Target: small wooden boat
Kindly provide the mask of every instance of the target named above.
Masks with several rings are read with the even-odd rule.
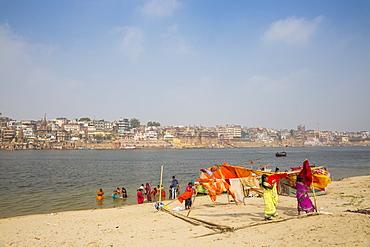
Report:
[[[120,149],[129,150],[138,149],[138,147],[134,146],[125,146]]]
[[[287,156],[287,154],[284,150],[283,152],[278,152],[275,154],[277,158],[278,157],[283,157]]]

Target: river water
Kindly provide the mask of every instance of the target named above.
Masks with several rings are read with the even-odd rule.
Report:
[[[226,162],[230,165],[236,165],[256,169],[260,166],[270,164],[273,170],[278,166],[282,172],[292,166],[300,166],[306,158],[312,164],[327,167],[331,173],[332,179],[336,180],[346,177],[366,175],[370,175],[370,147],[289,147],[284,149],[288,153],[287,157],[275,157],[275,153],[283,149],[277,148],[212,149],[202,149],[126,150],[34,150],[8,151],[0,150],[0,192],[2,196],[0,203],[0,217],[8,217],[33,214],[41,214],[64,211],[112,207],[132,204],[136,204],[136,189],[142,184],[149,182],[153,187],[160,183],[160,167],[164,166],[163,180],[164,188],[168,189],[174,174],[178,178],[182,192],[188,182],[194,180],[199,177],[199,169]],[[128,198],[122,199],[112,199],[110,196],[115,187],[125,187],[128,192]],[[105,192],[105,198],[102,203],[98,203],[95,199],[96,192],[101,187]],[[254,160],[256,164],[250,164],[249,160]]]

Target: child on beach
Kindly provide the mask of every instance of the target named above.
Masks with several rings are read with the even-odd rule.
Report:
[[[195,193],[192,182],[189,182],[184,193],[177,197],[177,198],[181,204],[184,200],[185,202],[185,209],[190,209],[192,205],[192,197]]]
[[[192,197],[194,194],[195,193],[192,182],[189,182],[187,187],[186,185],[186,191],[190,193],[191,193],[191,197],[186,199],[185,202],[185,209],[190,209],[192,205]]]

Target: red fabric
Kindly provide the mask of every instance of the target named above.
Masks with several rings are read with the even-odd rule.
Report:
[[[272,181],[275,180],[276,180],[277,183],[281,178],[287,177],[286,176],[289,174],[285,173],[278,173],[280,174],[276,174],[268,175],[268,183],[272,184]]]
[[[178,197],[177,199],[181,202],[179,203],[181,203],[185,200],[192,197],[193,193],[192,191],[185,191],[184,193],[179,196]]]
[[[164,197],[166,196],[166,191],[162,190],[161,192],[161,196]]]
[[[275,180],[276,180],[277,183],[281,178],[284,178],[285,177],[289,174],[285,173],[282,173],[278,174],[268,175],[268,180],[267,182],[272,185],[272,181]]]
[[[310,186],[312,182],[312,175],[310,166],[308,160],[305,160],[303,163],[303,168],[299,174],[303,179],[303,182],[308,186]]]
[[[141,192],[139,192],[141,191],[137,192],[137,198],[138,204],[142,204],[144,202],[144,198]]]

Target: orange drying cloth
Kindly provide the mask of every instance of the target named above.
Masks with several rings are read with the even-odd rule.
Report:
[[[193,191],[191,190],[187,191],[186,191],[177,198],[180,202],[181,203],[185,200],[192,197],[193,193]]]

